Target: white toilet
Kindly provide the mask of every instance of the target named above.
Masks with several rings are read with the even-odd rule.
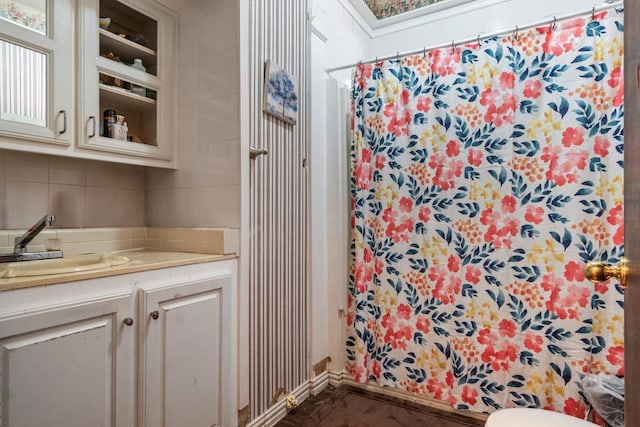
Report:
[[[600,427],[590,422],[556,412],[541,409],[519,408],[499,410],[489,416],[484,427],[585,427]]]

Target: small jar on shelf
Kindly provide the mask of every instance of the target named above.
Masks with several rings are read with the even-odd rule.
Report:
[[[142,96],[146,96],[146,91],[144,87],[135,84],[131,84],[131,92],[138,95]],[[135,57],[134,62],[131,66],[133,68],[137,69],[141,71],[146,72],[146,69],[142,63],[142,61],[140,58],[136,58]]]

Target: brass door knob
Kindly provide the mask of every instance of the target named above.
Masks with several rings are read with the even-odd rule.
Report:
[[[600,283],[615,277],[619,282],[623,290],[626,289],[627,283],[627,277],[629,269],[627,260],[623,257],[620,262],[620,263],[614,266],[600,261],[592,261],[586,264],[584,270],[585,277],[593,283]]]

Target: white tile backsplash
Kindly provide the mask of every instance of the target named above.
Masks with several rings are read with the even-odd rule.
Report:
[[[86,186],[107,187],[115,188],[117,184],[118,166],[111,163],[92,161],[87,162]]]
[[[29,227],[45,214],[50,213],[56,216],[55,227],[140,226],[146,225],[146,172],[144,167],[117,164],[69,158],[0,150],[0,229],[13,229]]]
[[[4,200],[4,204],[6,211],[6,228],[26,228],[30,226],[48,212],[48,184],[45,182],[30,182],[6,180],[5,185],[6,192]]]
[[[72,185],[50,184],[48,193],[49,201],[47,212],[55,215],[55,226],[61,228],[74,228],[84,226],[85,186]]]
[[[117,184],[117,188],[121,189],[138,190],[144,190],[146,181],[144,168],[133,167],[126,165],[118,165]]]
[[[5,155],[5,179],[8,181],[16,181],[38,183],[45,183],[49,182],[49,157],[47,156],[27,153],[7,151]]]
[[[45,251],[44,242],[49,238],[59,238],[62,242],[62,250],[67,255],[87,253],[121,251],[125,250],[150,249],[169,251],[177,251],[212,254],[238,254],[239,240],[239,231],[231,229],[189,228],[158,228],[136,227],[116,227],[114,228],[56,229],[47,229],[40,233],[28,246],[28,251]],[[26,230],[0,230],[0,253],[8,253],[13,251],[13,244],[15,237],[21,236]]]
[[[61,184],[81,186],[85,186],[86,169],[86,165],[84,161],[73,159],[60,158],[49,162],[49,183],[54,184]]]
[[[117,204],[117,189],[112,187],[100,187],[86,186],[85,221],[86,225],[90,227],[105,227],[117,225],[117,219],[113,211],[114,208]]]
[[[145,226],[145,189],[136,189],[132,190],[119,188],[117,191],[116,214],[116,224],[127,224],[131,226]]]

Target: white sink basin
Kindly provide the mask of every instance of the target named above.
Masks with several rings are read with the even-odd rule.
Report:
[[[24,277],[81,272],[108,268],[128,263],[129,259],[123,256],[102,254],[88,254],[84,255],[72,255],[61,258],[55,259],[15,262],[0,264],[0,278]]]

